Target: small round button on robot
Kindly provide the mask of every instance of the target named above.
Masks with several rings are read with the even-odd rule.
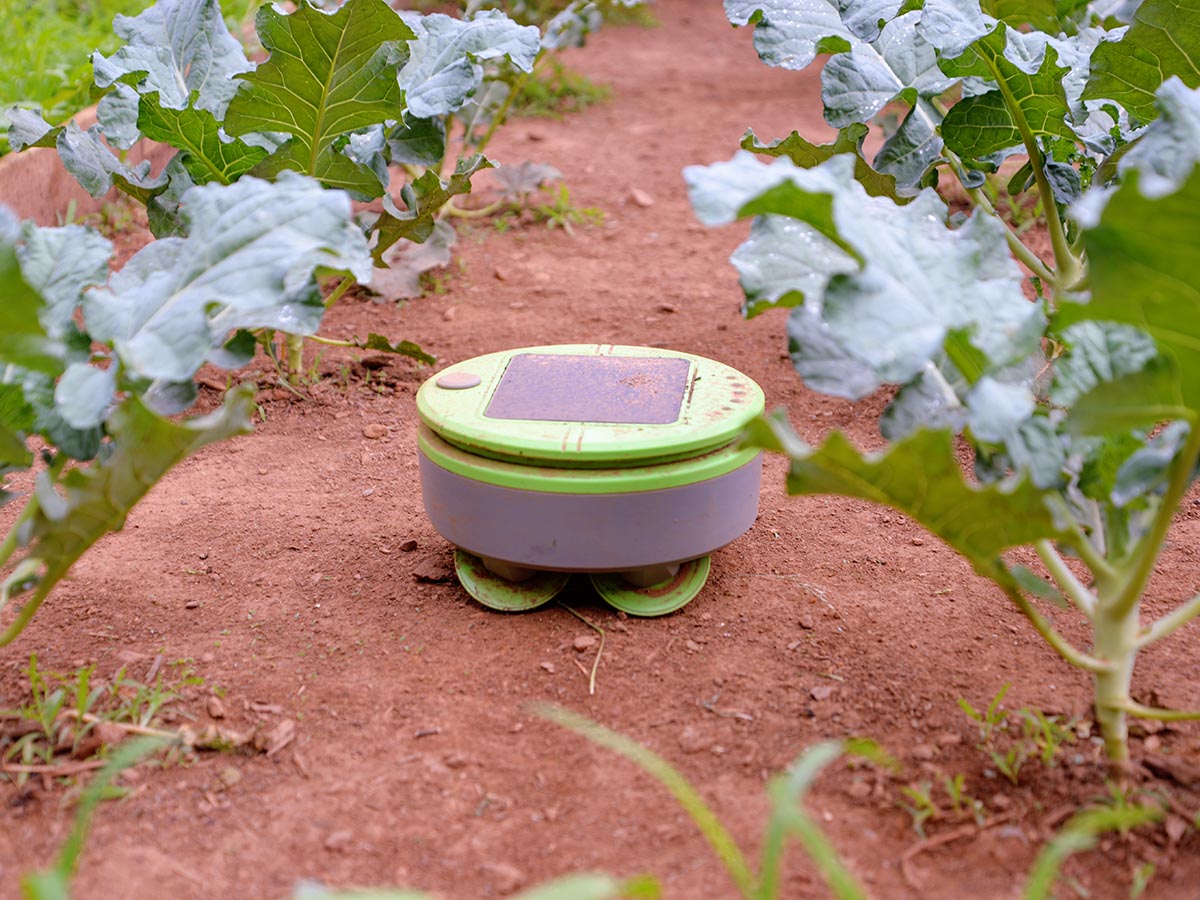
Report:
[[[472,388],[480,385],[482,380],[480,376],[473,373],[460,371],[446,373],[438,377],[435,382],[437,387],[449,390],[462,390]]]

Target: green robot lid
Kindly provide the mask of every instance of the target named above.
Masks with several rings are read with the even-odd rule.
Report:
[[[484,355],[452,365],[424,383],[416,396],[420,420],[446,441],[468,452],[504,460],[568,467],[644,465],[708,453],[734,440],[744,426],[764,410],[763,391],[748,377],[729,366],[698,356],[665,349],[604,344],[580,344],[523,348]]]

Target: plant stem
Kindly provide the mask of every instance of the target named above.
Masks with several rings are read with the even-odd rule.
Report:
[[[1022,137],[1042,200],[1048,230],[1055,259],[1056,275],[1051,281],[1057,291],[1073,284],[1079,277],[1081,268],[1080,261],[1070,249],[1065,230],[1049,181],[1044,170],[1044,158],[1035,136],[1016,98],[994,62],[987,61],[1014,123]]]
[[[1124,610],[1111,603],[1106,603],[1102,594],[1098,604],[1094,621],[1094,653],[1108,664],[1108,670],[1095,672],[1095,715],[1104,743],[1110,773],[1122,786],[1127,782],[1129,775],[1129,757],[1127,711],[1130,704],[1130,688],[1137,649],[1138,623],[1138,606]]]
[[[1035,543],[1036,552],[1062,590],[1089,619],[1093,619],[1096,605],[1095,597],[1087,587],[1083,585],[1068,567],[1063,559],[1048,540],[1040,540]]]
[[[1174,632],[1200,614],[1200,593],[1171,612],[1141,630],[1137,640],[1137,647],[1141,649]]]
[[[1036,276],[1053,285],[1055,278],[1054,274],[1034,252],[1024,244],[1012,227],[1000,216],[990,198],[978,188],[967,188],[963,187],[969,199],[981,211],[1000,220],[1005,227],[1005,237],[1011,251]],[[943,151],[961,182],[965,184],[965,169],[959,157],[951,151],[944,148]]]
[[[304,335],[285,334],[284,339],[286,354],[287,382],[294,386],[300,384],[302,373]]]
[[[496,131],[506,118],[508,112],[516,98],[524,89],[533,76],[542,60],[548,56],[544,51],[535,60],[529,72],[522,74],[513,85],[503,102],[490,121],[488,129],[475,147],[474,152],[482,154],[490,142]],[[470,136],[468,131],[466,138]]]
[[[476,209],[464,209],[456,206],[452,201],[448,200],[442,208],[442,213],[450,216],[467,219],[475,219],[486,218],[501,209],[506,203],[505,199],[500,199],[483,207]]]
[[[1195,421],[1190,421],[1188,437],[1182,450],[1174,461],[1168,484],[1150,527],[1137,544],[1133,556],[1134,561],[1126,577],[1120,584],[1113,600],[1114,614],[1120,615],[1136,608],[1157,560],[1167,533],[1180,503],[1191,482],[1192,474],[1200,457],[1200,430]]]
[[[1070,665],[1098,675],[1110,671],[1113,667],[1102,655],[1098,658],[1083,652],[1071,644],[1051,626],[1049,622],[1034,609],[1031,603],[1011,581],[1011,576],[1005,571],[1000,578],[993,578],[1003,591],[1029,620],[1035,629],[1052,648]]]
[[[1162,721],[1177,721],[1200,720],[1200,710],[1178,710],[1162,709],[1144,706],[1130,701],[1124,707],[1127,713],[1141,718]]]
[[[353,275],[346,275],[325,300],[324,304],[327,309],[333,306],[347,291],[357,281]]]

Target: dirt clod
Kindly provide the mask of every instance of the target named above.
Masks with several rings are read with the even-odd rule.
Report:
[[[822,701],[828,700],[833,694],[833,687],[828,685],[819,685],[812,687],[809,693],[813,700]]]
[[[330,833],[323,842],[323,847],[330,852],[342,852],[348,849],[353,839],[353,835],[351,831],[347,830],[337,830]]]
[[[454,570],[445,560],[438,556],[432,556],[424,559],[414,568],[413,575],[417,581],[427,583],[447,583],[455,580]]]
[[[210,696],[206,702],[206,709],[210,717],[214,719],[222,719],[226,717],[226,712],[224,704],[220,698],[216,696]]]
[[[583,652],[595,646],[597,642],[597,638],[593,635],[578,635],[573,642],[573,646],[576,651]]]
[[[502,862],[481,866],[482,870],[489,875],[494,889],[498,894],[507,895],[519,889],[527,883],[528,877],[522,870],[511,864]]]
[[[362,428],[362,434],[364,438],[371,440],[379,440],[386,437],[389,432],[388,426],[378,423],[369,423]]]
[[[713,745],[713,739],[695,727],[690,725],[684,727],[679,736],[678,741],[680,749],[687,754],[696,754],[708,749]]]
[[[398,545],[398,549],[403,552],[410,552],[418,549],[419,543],[414,539],[408,539],[403,541]]]

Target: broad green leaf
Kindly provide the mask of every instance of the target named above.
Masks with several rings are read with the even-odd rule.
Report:
[[[322,189],[316,181],[285,171],[274,185],[248,176],[229,186],[213,184],[193,188],[185,196],[181,212],[188,237],[159,239],[141,250],[103,288],[88,293],[83,312],[92,336],[112,343],[131,377],[180,382],[189,379],[213,352],[237,329],[272,328],[294,334],[313,334],[325,309],[313,278],[318,269],[350,272],[363,282],[370,278],[369,256],[362,233],[349,222],[350,202],[344,193]]]
[[[809,388],[836,396],[859,398],[871,393],[879,384],[874,368],[853,356],[832,334],[815,303],[804,305],[794,310],[788,318],[787,327],[789,355],[795,369]]]
[[[993,30],[996,20],[981,10],[979,0],[925,0],[918,30],[924,40],[936,48],[942,60],[952,60],[962,55],[968,47]]]
[[[819,53],[840,53],[850,49],[857,37],[843,21],[837,3],[824,0],[725,0],[725,14],[734,26],[754,25],[754,46],[760,58],[768,65],[800,71],[810,65]]]
[[[991,35],[972,46],[972,50],[984,64],[991,78],[1002,84],[1002,89],[963,99],[949,110],[941,127],[941,134],[949,148],[964,158],[975,159],[1020,144],[1022,140],[1021,123],[1014,116],[1019,115],[1029,132],[1037,136],[1048,135],[1074,140],[1074,133],[1066,122],[1069,109],[1061,78],[1067,70],[1058,65],[1058,52],[1053,46],[1045,45],[1038,68],[1031,72],[1026,65],[1015,63],[1006,55],[1009,44],[1019,39],[1001,25]]]
[[[42,435],[58,449],[72,459],[81,460],[92,459],[99,452],[104,431],[99,425],[78,429],[67,423],[55,401],[56,384],[54,378],[44,373],[27,372],[22,381],[22,387],[34,415],[33,430]]]
[[[418,120],[447,115],[461,108],[475,93],[483,81],[484,71],[480,62],[505,59],[520,71],[531,72],[541,46],[537,26],[520,26],[498,10],[483,10],[467,21],[440,14],[421,15],[407,14],[405,20],[416,34],[409,41],[410,57],[399,73],[399,83],[404,92],[406,107]]]
[[[852,164],[846,155],[835,156],[820,165],[802,169],[791,164],[789,159],[780,158],[768,165],[761,164],[748,153],[738,153],[729,162],[720,162],[705,166],[688,166],[683,171],[693,209],[698,219],[708,225],[726,224],[744,216],[747,205],[781,187],[790,192],[788,196],[776,195],[775,199],[782,201],[791,200],[809,205],[813,220],[808,223],[831,240],[836,240],[836,227],[832,220],[833,196],[839,189],[841,171]],[[754,212],[773,212],[777,210],[758,208]]]
[[[452,258],[452,249],[458,239],[452,224],[440,219],[419,243],[406,239],[398,240],[382,257],[383,266],[374,269],[371,285],[372,290],[387,299],[401,299],[421,296],[423,291],[421,277],[424,272],[447,266]]]
[[[99,126],[93,126],[84,132],[71,120],[58,135],[56,144],[60,159],[67,170],[92,197],[101,198],[114,186],[145,204],[167,187],[167,181],[161,174],[156,177],[150,175],[151,164],[147,160],[130,167],[114,155],[102,139]]]
[[[138,119],[140,103],[138,92],[127,84],[115,83],[111,91],[101,98],[97,107],[97,117],[107,142],[118,149],[128,150],[143,136],[138,127]]]
[[[6,207],[0,207],[0,367],[11,365],[55,374],[61,371],[64,364],[65,348],[48,334],[43,321],[45,303],[36,291],[32,289],[23,276],[16,249],[19,231],[16,220]]]
[[[459,160],[449,181],[442,181],[432,169],[402,187],[401,197],[407,208],[401,211],[388,197],[384,201],[384,209],[374,227],[378,237],[372,252],[377,265],[382,265],[384,254],[401,239],[420,244],[433,232],[439,211],[452,197],[469,193],[471,189],[470,178],[479,171],[494,167],[483,155],[476,154],[468,158]]]
[[[1169,424],[1144,446],[1129,456],[1117,473],[1112,493],[1112,500],[1115,505],[1122,507],[1139,498],[1162,489],[1166,484],[1172,466],[1183,447],[1190,430],[1189,425],[1181,420]]]
[[[893,101],[901,100],[912,106],[918,99],[941,95],[955,83],[956,79],[947,76],[939,69],[934,48],[920,37],[917,26],[922,13],[914,11],[888,22],[874,42],[856,42],[849,52],[833,56],[824,66],[821,77],[825,119],[832,126],[842,128],[855,123],[866,123]]]
[[[896,133],[889,137],[872,162],[876,170],[896,182],[897,190],[912,195],[925,181],[926,175],[941,156],[943,143],[935,125],[937,118],[919,101],[908,112]]]
[[[235,136],[256,132],[280,132],[292,138],[262,162],[256,171],[269,176],[289,169],[306,174],[329,186],[343,188],[361,197],[379,197],[383,191],[377,176],[342,153],[340,137],[401,116],[402,100],[394,72],[412,32],[384,0],[351,0],[329,15],[304,2],[290,15],[271,5],[262,5],[257,16],[258,37],[271,56],[242,79],[244,85],[230,103],[223,124],[226,132]]]
[[[798,169],[781,159],[766,167],[742,153],[730,162],[685,169],[696,213],[704,222],[717,223],[755,212],[789,216],[802,222],[861,262],[858,271],[837,273],[826,279],[822,293],[814,289],[823,270],[814,268],[812,278],[798,288],[820,308],[829,335],[847,356],[875,370],[876,385],[889,382],[903,384],[919,376],[941,352],[948,333],[960,330],[994,367],[1007,366],[1035,350],[1045,321],[1039,307],[1027,301],[1021,289],[1021,276],[1005,245],[1001,222],[991,217],[973,216],[964,227],[949,229],[945,204],[933,191],[924,191],[908,205],[899,206],[885,198],[871,198],[853,179],[853,160],[843,154],[809,170]],[[863,396],[867,385],[858,384],[859,393],[839,392],[841,396]]]
[[[91,465],[68,469],[53,486],[42,472],[38,491],[30,502],[34,506],[21,533],[25,554],[15,570],[0,586],[5,598],[30,587],[35,591],[16,620],[0,637],[0,647],[15,638],[52,588],[100,537],[122,528],[130,511],[171,468],[205,445],[250,431],[250,416],[254,410],[253,389],[246,385],[228,393],[224,405],[214,413],[177,424],[151,413],[135,396],[125,399],[109,416],[106,427],[111,440],[110,451]],[[30,574],[35,573],[33,585],[29,583]]]
[[[1005,549],[1063,536],[1061,528],[1045,501],[1047,494],[1024,479],[983,487],[972,486],[964,480],[950,431],[919,430],[880,453],[862,455],[841,432],[832,432],[819,448],[805,445],[781,415],[752,422],[747,434],[749,444],[784,453],[792,461],[786,484],[789,494],[832,494],[869,500],[902,511],[966,557],[981,574],[994,578],[996,561]]]
[[[375,125],[365,130],[351,134],[341,152],[358,165],[371,172],[377,180],[381,190],[386,191],[390,182],[389,161],[387,155],[388,146],[383,125]]]
[[[66,424],[77,431],[98,427],[103,421],[107,410],[113,399],[116,389],[115,369],[102,369],[82,363],[76,362],[69,365],[55,388],[55,406]]]
[[[59,339],[76,332],[73,316],[82,301],[84,292],[87,288],[104,284],[108,277],[113,248],[111,241],[92,229],[77,224],[53,229],[26,224],[23,228],[17,253],[23,278],[45,301],[41,314],[41,321],[49,335]]]
[[[166,188],[149,202],[146,207],[149,229],[156,238],[184,236],[184,225],[180,210],[180,203],[187,191],[196,186],[186,168],[181,154],[177,153],[170,159],[160,175],[167,183]]]
[[[1173,358],[1155,355],[1139,369],[1100,383],[1073,403],[1066,421],[1068,431],[1075,434],[1113,434],[1126,432],[1132,428],[1149,428],[1162,421],[1187,415],[1190,406],[1182,392],[1179,368]]]
[[[740,145],[742,149],[774,157],[786,156],[799,168],[810,168],[837,154],[850,153],[855,155],[855,177],[871,196],[888,196],[900,202],[906,202],[896,190],[896,177],[873,170],[862,154],[862,145],[870,129],[864,124],[853,124],[840,130],[832,143],[819,145],[811,143],[794,131],[785,138],[764,145],[751,130],[747,131]]]
[[[20,385],[0,382],[0,506],[11,498],[3,489],[4,474],[28,468],[33,463],[33,455],[26,443],[25,436],[33,430],[33,413]]]
[[[1026,384],[1004,384],[989,376],[985,376],[972,386],[967,400],[969,409],[967,422],[976,441],[988,443],[1003,443],[1025,421],[1031,416],[1035,408],[1035,399]]]
[[[426,365],[433,365],[437,360],[412,341],[405,340],[394,342],[383,335],[376,333],[369,333],[367,339],[355,342],[359,348],[408,357]]]
[[[239,86],[233,77],[253,69],[241,45],[227,30],[217,0],[160,0],[136,17],[118,15],[114,21],[114,31],[127,43],[108,58],[99,53],[92,55],[96,84],[104,89],[119,81],[133,85],[140,94],[158,92],[162,107],[180,110],[187,108],[193,91],[199,94],[194,104],[220,118]]]
[[[236,138],[228,139],[222,135],[220,124],[212,113],[195,105],[180,109],[161,106],[158,93],[149,93],[142,97],[137,122],[138,128],[150,139],[166,143],[180,150],[180,162],[187,171],[195,184],[203,184],[213,181],[223,184],[230,184],[267,156],[267,151],[260,147],[251,146]],[[193,102],[199,96],[193,93]]]
[[[946,429],[958,433],[966,426],[968,411],[959,394],[965,393],[966,386],[949,365],[943,363],[931,367],[900,388],[882,414],[879,423],[880,432],[889,441],[899,440],[921,428]]]
[[[1067,600],[1054,585],[1022,565],[1015,565],[1010,568],[1010,574],[1015,582],[1026,592],[1037,598],[1047,600],[1064,609],[1068,607]]]
[[[1065,472],[1068,463],[1066,446],[1055,425],[1048,417],[1035,415],[1023,422],[1004,438],[1004,453],[1007,459],[1008,469],[1025,474],[1037,488],[1062,488],[1066,483]]]
[[[1200,410],[1200,290],[1193,264],[1200,255],[1200,166],[1196,166],[1175,193],[1151,199],[1142,194],[1138,170],[1131,170],[1121,188],[1111,195],[1098,223],[1084,232],[1084,241],[1091,269],[1092,297],[1086,305],[1063,304],[1060,316],[1065,324],[1082,319],[1107,320],[1135,325],[1154,337],[1160,350],[1171,356],[1178,367],[1182,400],[1193,410]]]
[[[1132,26],[1120,40],[1103,42],[1096,47],[1091,59],[1091,74],[1082,96],[1086,99],[1108,99],[1117,101],[1133,116],[1145,123],[1155,116],[1155,93],[1163,82],[1176,75],[1189,87],[1200,87],[1200,7],[1195,0],[1146,0],[1137,8]]]
[[[1157,353],[1153,340],[1144,332],[1134,327],[1107,322],[1083,321],[1064,330],[1061,337],[1067,351],[1054,363],[1054,375],[1049,394],[1050,400],[1058,406],[1069,408],[1083,396],[1102,384],[1142,370]]]
[[[446,123],[439,117],[419,119],[414,116],[406,116],[404,122],[398,122],[388,135],[388,145],[391,159],[394,163],[424,166],[436,166],[444,158],[446,149]]]
[[[982,0],[980,6],[984,13],[1013,27],[1029,25],[1034,29],[1042,32],[1057,33],[1061,30],[1058,16],[1054,0]]]
[[[1130,146],[1117,163],[1117,172],[1123,176],[1134,170],[1138,170],[1141,192],[1149,198],[1163,196],[1177,190],[1200,159],[1200,90],[1187,88],[1179,79],[1173,77],[1165,82],[1158,91],[1155,101],[1158,112],[1158,122]]]
[[[855,272],[859,267],[858,261],[805,223],[783,216],[762,216],[755,219],[749,238],[731,255],[731,261],[738,271],[745,296],[744,314],[749,319],[774,306],[792,307],[808,299],[819,310],[826,284],[835,274]]]
[[[13,107],[4,111],[4,115],[9,119],[7,138],[11,148],[15,153],[31,147],[53,147],[61,130],[49,124],[38,112],[18,107]]]

